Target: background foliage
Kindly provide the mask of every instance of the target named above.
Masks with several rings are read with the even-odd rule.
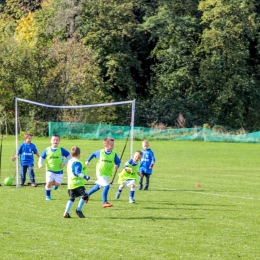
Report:
[[[260,116],[258,112],[260,108],[260,43],[259,31],[260,5],[257,0],[153,0],[149,1],[141,0],[128,1],[124,0],[99,1],[67,0],[44,0],[27,1],[1,0],[0,5],[0,100],[4,113],[14,109],[13,96],[54,105],[73,105],[88,104],[137,99],[136,125],[143,126],[159,123],[169,126],[175,126],[180,113],[185,119],[185,127],[202,126],[205,122],[212,126],[221,125],[238,129],[243,128],[249,131],[260,130]],[[126,111],[118,107],[112,123],[120,124],[122,116]],[[33,112],[32,120],[45,120],[47,115],[38,110]],[[64,115],[59,112],[49,115],[59,121]],[[67,121],[74,118],[66,115]],[[106,116],[106,111],[102,111],[102,115]],[[82,119],[85,124],[88,119]]]

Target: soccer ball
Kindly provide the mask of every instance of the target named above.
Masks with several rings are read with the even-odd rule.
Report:
[[[4,184],[7,186],[11,186],[13,182],[13,179],[10,177],[8,177],[4,179]]]

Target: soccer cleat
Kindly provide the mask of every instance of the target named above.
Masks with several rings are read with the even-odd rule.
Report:
[[[131,197],[129,199],[129,203],[135,203],[135,199]]]
[[[58,188],[58,186],[54,186],[53,189],[53,190],[57,190]]]
[[[46,196],[46,201],[50,201],[51,199],[51,197],[50,196]]]
[[[37,187],[37,184],[35,183],[31,183],[31,187]]]
[[[142,190],[142,185],[141,187],[140,185],[138,190]]]
[[[76,210],[75,213],[81,218],[85,218],[84,213],[83,215],[82,211],[80,211]]]
[[[148,187],[145,187],[144,190],[148,190]]]
[[[63,217],[66,218],[71,218],[70,214],[68,213],[64,213]]]
[[[114,205],[109,203],[110,202],[106,202],[101,206],[104,208],[108,207],[112,207]]]
[[[118,192],[116,194],[116,199],[119,199],[121,194],[122,193]]]

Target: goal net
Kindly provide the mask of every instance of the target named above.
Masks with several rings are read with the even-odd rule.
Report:
[[[50,138],[53,134],[58,134],[61,138],[60,146],[69,151],[72,146],[79,146],[81,150],[81,160],[85,162],[91,153],[103,148],[103,139],[108,136],[115,139],[115,146],[114,150],[121,159],[121,165],[132,156],[133,152],[134,127],[135,105],[135,100],[97,104],[67,106],[49,105],[15,97],[15,151],[18,151],[20,144],[24,141],[23,138],[24,133],[29,132],[33,135],[32,143],[35,144],[40,155],[50,144]],[[38,157],[35,155],[35,160],[34,167],[36,183],[45,183],[45,169],[38,169]],[[16,159],[15,170],[16,188],[20,183],[20,172],[18,159]],[[93,182],[95,179],[95,164],[94,159],[90,164],[89,173]],[[64,174],[63,185],[67,182],[65,168]],[[27,172],[26,183],[30,184],[30,180]],[[50,137],[46,141],[46,136]],[[122,156],[122,151],[125,151]]]

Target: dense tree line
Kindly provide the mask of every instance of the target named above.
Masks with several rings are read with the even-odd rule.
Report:
[[[255,0],[89,0],[0,0],[0,89],[1,113],[6,116],[14,107],[13,97],[16,96],[42,103],[61,105],[91,104],[136,99],[136,125],[143,126],[160,123],[170,126],[178,126],[177,119],[180,114],[185,118],[185,127],[191,127],[207,123],[212,126],[219,125],[256,131],[260,129],[260,2]],[[44,112],[36,107],[30,120],[60,120],[64,118],[70,120],[72,116],[61,112]],[[127,112],[118,107],[116,111],[102,109],[97,120],[104,121],[113,114],[113,123],[118,124],[125,120],[121,115]],[[81,121],[88,122],[90,118],[81,117]]]

